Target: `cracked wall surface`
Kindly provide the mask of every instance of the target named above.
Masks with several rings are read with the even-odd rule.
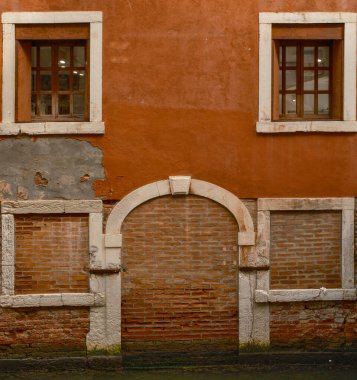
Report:
[[[0,199],[92,199],[96,196],[93,187],[93,182],[105,176],[102,164],[102,151],[98,148],[85,141],[66,138],[58,138],[22,139],[11,138],[0,141]]]

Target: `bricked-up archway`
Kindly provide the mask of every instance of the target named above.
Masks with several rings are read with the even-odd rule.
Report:
[[[212,343],[229,344],[238,342],[238,263],[237,254],[238,226],[232,214],[226,209],[212,200],[197,196],[189,195],[184,197],[165,196],[148,201],[132,211],[124,221],[122,229],[123,240],[122,253],[122,266],[125,270],[122,275],[122,343],[136,342],[197,341],[208,340]]]
[[[238,225],[238,253],[237,258],[239,271],[239,335],[240,345],[251,341],[252,325],[253,292],[250,285],[250,273],[244,273],[240,270],[249,267],[254,267],[256,259],[255,254],[255,233],[252,218],[244,204],[233,194],[222,188],[210,183],[203,181],[181,176],[182,177],[171,177],[167,180],[155,182],[142,187],[129,194],[116,204],[108,218],[104,242],[105,246],[105,264],[106,270],[113,270],[112,274],[106,277],[105,287],[106,291],[106,309],[99,315],[94,309],[91,317],[94,333],[91,339],[90,345],[96,347],[109,347],[121,344],[121,278],[122,234],[122,228],[124,220],[135,208],[144,203],[155,198],[171,195],[194,195],[207,198],[223,206],[230,211]]]

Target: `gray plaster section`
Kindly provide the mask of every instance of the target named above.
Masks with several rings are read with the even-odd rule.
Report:
[[[51,138],[25,139],[10,138],[0,141],[0,199],[93,199],[95,195],[93,188],[93,181],[103,179],[105,175],[102,163],[102,151],[98,148],[85,141],[66,138]]]

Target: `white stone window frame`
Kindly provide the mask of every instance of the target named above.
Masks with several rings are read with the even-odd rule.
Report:
[[[83,12],[6,12],[2,14],[3,34],[3,72],[2,95],[2,121],[0,124],[0,135],[16,135],[20,134],[39,135],[64,134],[103,134],[105,130],[105,126],[102,120],[102,12],[94,11]],[[15,82],[16,60],[15,27],[19,24],[59,24],[89,23],[90,27],[90,65],[89,69],[90,75],[89,94],[89,121],[85,121],[77,122],[73,121],[67,122],[41,122],[17,123],[15,120],[15,102],[16,86]]]
[[[16,261],[15,240],[15,220],[14,215],[25,214],[60,214],[60,215],[81,213],[89,214],[89,242],[90,268],[100,266],[103,260],[104,253],[102,247],[102,201],[98,200],[75,200],[71,201],[59,200],[37,200],[35,201],[5,201],[1,203],[2,243],[2,248],[1,265],[2,269],[0,301],[0,307],[12,308],[41,307],[59,307],[63,306],[80,307],[86,306],[98,308],[105,305],[104,287],[99,286],[101,280],[95,275],[91,274],[90,279],[90,289],[89,293],[54,293],[15,295],[15,265]]]
[[[357,290],[354,284],[354,225],[355,203],[354,198],[268,198],[264,199],[258,199],[258,224],[257,247],[257,255],[260,261],[266,265],[267,269],[258,283],[255,292],[255,302],[262,304],[274,302],[300,302],[307,301],[352,300],[357,299]],[[342,216],[341,267],[341,288],[337,289],[326,289],[324,286],[319,289],[308,289],[270,290],[270,215],[271,211],[319,211],[321,210],[341,210]]]
[[[256,124],[256,132],[261,133],[311,132],[357,132],[356,109],[356,30],[357,13],[345,12],[313,12],[291,13],[282,13],[264,12],[259,14],[259,118]],[[272,121],[272,26],[276,24],[344,24],[343,91],[343,120],[339,121],[326,120],[310,121]]]

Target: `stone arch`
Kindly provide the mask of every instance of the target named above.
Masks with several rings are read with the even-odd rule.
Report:
[[[222,205],[230,211],[236,219],[239,229],[238,242],[239,246],[255,246],[255,235],[253,221],[249,211],[240,199],[230,192],[214,184],[204,181],[182,176],[178,177],[170,177],[169,179],[151,183],[137,189],[130,193],[117,203],[109,215],[106,227],[106,236],[114,236],[120,234],[123,222],[127,215],[134,209],[141,204],[147,201],[161,196],[170,195],[185,195],[190,194],[204,197],[212,200]],[[248,262],[254,261],[254,257],[243,257],[240,256],[240,266],[244,266]],[[253,254],[252,249],[249,254]]]
[[[93,333],[88,342],[90,347],[112,350],[121,346],[121,277],[120,273],[122,238],[121,232],[123,223],[128,214],[142,203],[158,197],[170,195],[195,195],[207,198],[216,202],[229,210],[237,222],[239,230],[238,235],[239,256],[238,260],[239,274],[239,317],[240,345],[251,341],[252,328],[253,298],[254,290],[251,285],[255,282],[255,278],[251,271],[256,266],[255,235],[253,220],[248,210],[241,200],[230,192],[216,185],[202,180],[192,179],[188,176],[173,176],[166,180],[157,181],[141,187],[130,193],[115,205],[108,218],[104,236],[104,265],[105,282],[99,282],[105,289],[105,306],[100,310],[91,310],[91,329]],[[243,273],[244,269],[249,269],[249,272]]]

